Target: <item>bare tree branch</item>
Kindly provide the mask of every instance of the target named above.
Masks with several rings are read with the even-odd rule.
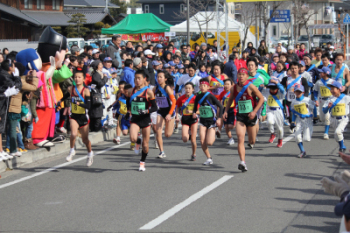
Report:
[[[245,48],[246,44],[247,35],[251,25],[253,24],[256,18],[256,13],[255,4],[253,3],[242,3],[241,18],[241,22],[243,25],[243,30],[244,34],[242,42],[242,48]]]

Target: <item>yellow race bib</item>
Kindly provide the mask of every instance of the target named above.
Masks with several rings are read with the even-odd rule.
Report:
[[[268,97],[268,101],[267,102],[268,106],[273,107],[279,107],[279,106],[275,99],[270,95]]]
[[[113,86],[113,92],[111,93],[116,94],[117,94],[118,90],[119,90],[118,86]]]
[[[185,109],[184,108],[183,115],[192,115],[194,107],[194,105],[192,102],[190,105],[189,103]]]
[[[227,97],[224,102],[224,107],[228,106],[227,105],[227,104],[229,97]],[[235,107],[234,106],[234,100],[231,105],[231,108]]]
[[[85,114],[86,112],[85,113],[85,108],[81,107],[76,104],[72,103],[71,106],[71,110],[73,114]]]
[[[301,104],[294,105],[294,107],[295,111],[299,113],[304,115],[308,114],[308,110],[305,103],[301,103]]]
[[[119,100],[120,106],[119,112],[124,115],[127,113],[127,105],[120,101]]]
[[[321,86],[320,89],[321,93],[321,97],[330,97],[332,95],[330,91],[327,87],[323,86]]]
[[[340,103],[342,104],[337,104],[332,110],[332,116],[345,116],[346,114],[345,103]]]

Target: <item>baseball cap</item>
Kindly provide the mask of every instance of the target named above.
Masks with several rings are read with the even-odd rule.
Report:
[[[277,81],[279,84],[279,79],[275,78],[277,77],[272,76],[271,79],[270,79],[268,84],[267,87],[277,87],[277,84],[273,82],[270,81],[274,80]]]
[[[321,73],[327,73],[325,74],[329,75],[331,74],[331,70],[327,67],[322,67],[322,68],[317,70]]]
[[[163,69],[170,68],[170,65],[167,63],[166,62],[163,66]]]
[[[163,48],[162,44],[158,44],[157,43],[156,48]]]
[[[299,64],[303,67],[305,67],[306,66],[304,61],[299,61]]]
[[[135,58],[134,58],[133,62],[134,66],[136,66],[140,64],[141,62],[141,58],[137,57]]]
[[[334,80],[334,81],[331,82],[333,83],[327,84],[327,86],[334,87],[339,88],[337,89],[342,89],[342,87],[341,83]]]
[[[160,64],[157,60],[153,60],[155,61],[152,61],[152,65],[155,66],[161,65]]]
[[[94,43],[90,44],[93,49],[97,49],[99,47],[95,44]]]
[[[144,51],[144,55],[154,55],[156,54],[152,52],[152,51],[148,49]]]
[[[299,91],[304,92],[305,90],[304,91],[304,86],[300,85],[301,84],[296,84],[294,88],[294,92],[297,91]]]
[[[288,45],[288,50],[293,50],[294,48],[291,44],[289,47]]]
[[[175,66],[177,65],[173,62],[175,61],[169,61],[168,65],[169,64],[171,66]]]
[[[337,204],[334,209],[335,215],[338,216],[344,216],[342,215],[350,216],[350,200],[349,196],[346,196],[345,199],[345,201]]]
[[[273,55],[273,59],[275,57],[279,57],[278,53],[274,53]]]
[[[103,61],[105,62],[108,61],[112,61],[112,58],[110,57],[105,57]]]
[[[117,69],[115,68],[111,68],[110,71],[111,74],[116,73],[117,73]]]
[[[330,46],[330,49],[334,49],[334,46]]]
[[[92,52],[92,54],[100,53],[101,52],[97,49],[94,49]]]
[[[178,64],[177,67],[179,69],[183,69],[184,67],[184,65],[182,64]]]
[[[71,53],[73,54],[80,51],[80,48],[76,46],[75,46],[71,48]]]

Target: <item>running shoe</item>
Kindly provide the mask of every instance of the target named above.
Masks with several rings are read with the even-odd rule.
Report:
[[[209,165],[213,164],[213,160],[210,158],[206,160],[207,161],[202,164],[204,165]]]
[[[242,171],[243,172],[244,172],[248,171],[247,166],[245,163],[246,162],[241,161],[238,166],[238,169]]]
[[[3,150],[2,156],[7,158],[7,160],[10,159],[14,158],[13,157],[13,156],[9,154],[4,151]]]
[[[117,138],[113,139],[113,142],[118,145],[120,145],[121,140],[120,139],[118,136]]]
[[[227,141],[227,145],[233,145],[235,142],[233,138],[230,138],[228,142]]]
[[[133,152],[135,148],[135,143],[131,143],[130,146],[130,148]]]
[[[290,124],[288,120],[285,120],[284,123],[285,126],[290,126]]]
[[[67,163],[68,162],[72,161],[72,159],[76,153],[75,150],[71,149],[68,156],[66,158]]]
[[[196,161],[196,155],[191,155],[191,161]]]
[[[178,133],[179,132],[178,128],[175,128],[174,131],[174,133]]]
[[[140,162],[139,171],[143,172],[144,171],[146,170],[145,166],[145,162]]]
[[[29,151],[25,150],[27,149],[17,148],[17,152],[18,151],[22,153],[25,153]]]
[[[283,146],[283,139],[279,139],[278,142],[277,147],[280,148]]]
[[[219,129],[216,129],[216,134],[217,138],[221,138],[221,133]]]
[[[154,145],[155,149],[159,149],[159,147],[157,141],[158,140],[154,140]]]
[[[21,157],[22,153],[18,151],[10,154],[10,155],[14,157]]]
[[[255,144],[252,144],[248,143],[248,147],[251,149],[253,149],[254,145]]]
[[[158,156],[158,158],[160,158],[161,159],[166,157],[166,154],[164,152],[160,152]]]
[[[56,130],[57,132],[66,134],[67,132],[67,130],[63,127],[59,127],[61,128],[56,128]]]
[[[329,139],[329,135],[325,133],[323,137],[326,141],[327,140]]]
[[[7,154],[8,155],[5,151],[3,151],[0,153],[0,157],[1,161],[5,161],[8,160]]]
[[[314,118],[313,121],[313,123],[315,126],[318,122],[318,118]]]
[[[304,151],[305,152],[301,152],[298,156],[298,158],[301,158],[306,157],[306,152]]]
[[[269,143],[273,143],[276,137],[276,134],[272,133],[270,136]]]
[[[88,155],[87,158],[87,167],[90,167],[93,163],[93,153],[92,155]]]
[[[289,129],[289,130],[292,135],[295,131],[295,128],[291,129]]]
[[[136,145],[134,150],[135,154],[139,154],[140,149],[141,145],[141,139],[140,136],[137,140]]]

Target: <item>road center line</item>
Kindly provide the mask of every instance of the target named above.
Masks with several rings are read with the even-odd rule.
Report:
[[[140,228],[139,230],[150,230],[159,225],[189,205],[205,195],[227,181],[233,177],[233,175],[226,175],[221,178],[203,189],[189,197],[189,198],[182,202],[165,212],[161,215]]]
[[[295,136],[296,135],[292,134],[287,137],[283,139],[283,144],[281,145],[283,145],[287,142],[294,138]]]

